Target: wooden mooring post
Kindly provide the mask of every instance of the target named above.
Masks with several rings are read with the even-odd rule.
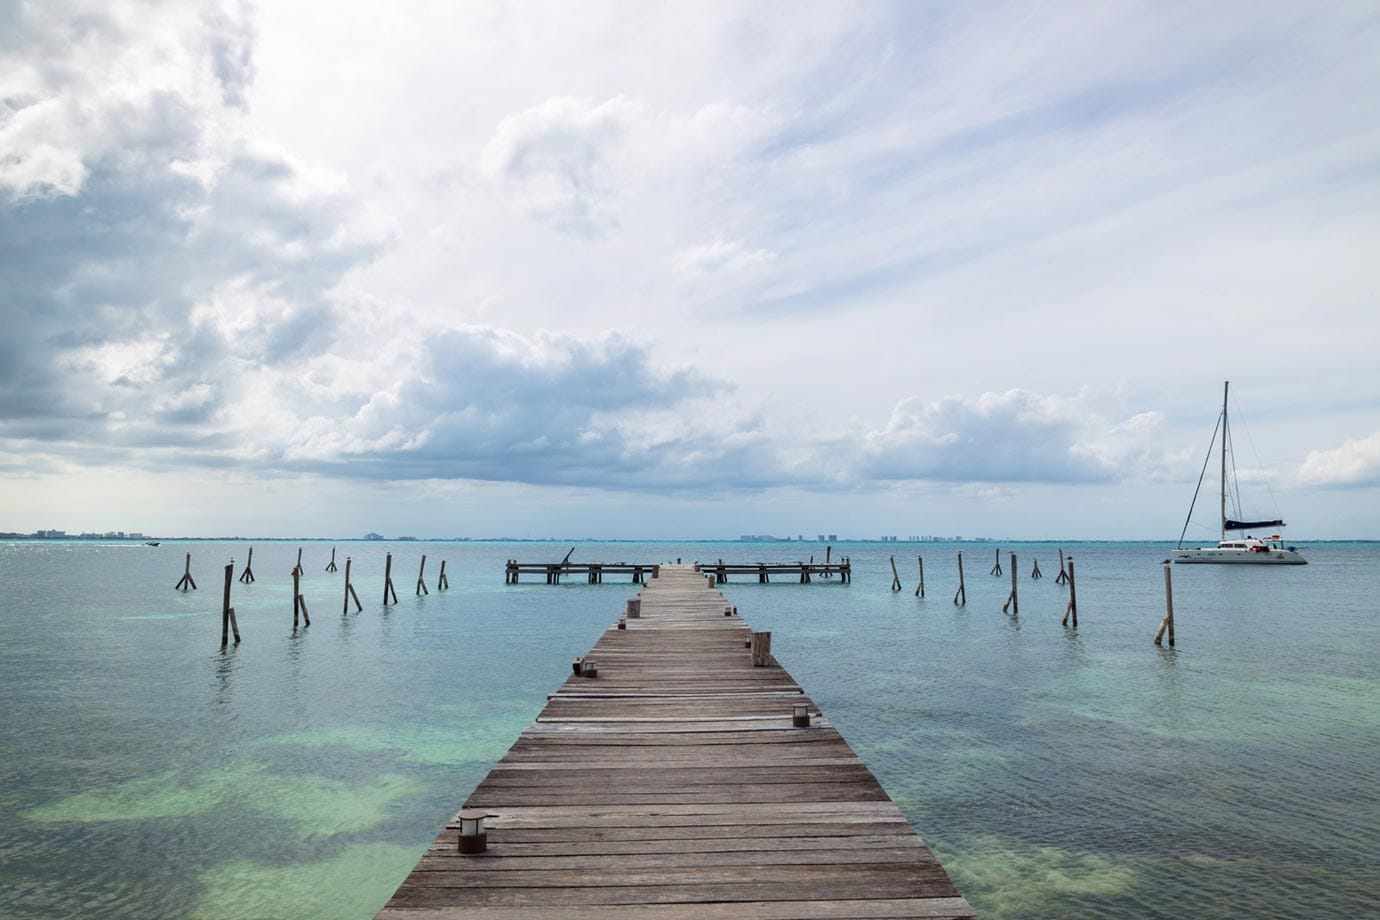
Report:
[[[424,583],[424,571],[427,556],[422,554],[415,594],[419,596],[426,594],[430,594]]]
[[[1011,591],[1006,603],[1003,607],[1003,612],[1007,612],[1008,606],[1011,608],[1010,612],[1014,615],[1018,615],[1017,570],[1017,556],[1013,551],[1010,555],[1010,565]]]
[[[300,546],[297,550],[297,559],[293,570],[300,575],[304,573],[301,562],[302,553],[302,549]]]
[[[186,552],[184,574],[175,587],[175,590],[181,590],[185,593],[188,589],[197,590],[196,584],[190,573],[190,552]]]
[[[393,604],[397,604],[397,599],[396,592],[391,577],[392,554],[387,552],[385,564],[385,581],[383,597],[383,604],[386,608],[390,604],[389,598],[391,594]]]
[[[225,566],[222,619],[222,649],[229,645],[229,635],[233,631],[234,640],[237,645],[241,641],[234,610],[230,605],[233,577],[233,559],[231,562]]]
[[[890,558],[890,563],[893,574],[893,581],[891,587],[891,591],[898,591],[902,590],[902,586],[897,569],[894,554]]]
[[[1038,560],[1032,557],[1033,565],[1031,575],[1031,579],[1040,579],[1043,577],[1038,564]]]
[[[327,572],[337,572],[336,557],[336,548],[332,546],[331,553],[331,558],[329,563],[325,570]]]
[[[348,607],[352,598],[357,608],[356,612],[362,612],[362,605],[352,584],[351,577],[351,568],[352,564],[351,557],[347,557],[345,571],[344,600],[342,614],[348,613]]]
[[[771,651],[771,631],[753,631],[751,635],[751,653],[754,667],[768,667],[772,664]]]
[[[925,585],[923,559],[922,555],[917,555],[917,559],[919,568],[919,583],[915,592],[915,596],[925,598]]]
[[[252,572],[252,562],[253,548],[251,545],[248,550],[248,556],[245,568],[239,578],[239,582],[248,584],[255,582],[255,577]]]
[[[1156,646],[1162,645],[1162,641],[1167,629],[1168,637],[1168,642],[1171,648],[1175,645],[1171,566],[1170,564],[1164,564],[1164,573],[1166,614],[1160,625],[1154,640]]]
[[[445,570],[446,564],[446,560],[443,559],[440,566],[440,570],[438,578],[437,587],[438,592],[445,589],[448,589],[449,585],[448,578]]]
[[[1069,589],[1069,601],[1062,621],[1063,625],[1069,625],[1070,615],[1072,618],[1072,626],[1076,628],[1077,624],[1076,585],[1074,573],[1074,560],[1070,555],[1067,559],[1067,577]]]
[[[297,631],[299,624],[299,613],[306,626],[310,626],[310,620],[306,602],[300,591],[300,580],[302,572],[295,567],[291,574],[293,579],[293,594],[294,598],[293,609],[293,630]]]
[[[1067,584],[1069,579],[1065,567],[1065,558],[1062,548],[1058,549],[1059,559],[1059,574],[1056,578],[1056,584]]]
[[[994,576],[1000,576],[1004,573],[1000,563],[1000,549],[998,546],[995,550],[995,563],[990,573]]]
[[[966,588],[964,578],[962,554],[960,550],[957,554],[959,581],[959,586],[954,597],[954,604],[959,605],[966,606]]]

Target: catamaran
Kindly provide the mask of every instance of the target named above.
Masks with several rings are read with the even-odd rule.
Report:
[[[1281,536],[1275,529],[1286,526],[1282,519],[1247,521],[1235,520],[1227,517],[1228,473],[1227,459],[1230,441],[1227,400],[1229,381],[1224,386],[1223,407],[1209,447],[1208,460],[1217,437],[1217,429],[1221,430],[1220,532],[1218,545],[1211,547],[1184,548],[1183,541],[1202,481],[1202,473],[1179,542],[1171,558],[1175,564],[1196,563],[1283,564],[1308,564],[1295,547],[1285,545]],[[1263,530],[1271,531],[1266,539],[1248,535],[1243,538],[1228,539],[1228,531]]]

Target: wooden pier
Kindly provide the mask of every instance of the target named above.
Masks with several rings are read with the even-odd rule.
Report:
[[[696,563],[694,570],[713,575],[719,585],[727,583],[730,575],[752,576],[761,584],[770,583],[772,576],[792,578],[803,584],[812,583],[815,578],[837,579],[840,584],[851,584],[851,561],[845,558],[837,562],[727,563],[722,562]],[[519,584],[521,575],[543,575],[547,585],[560,584],[563,578],[574,576],[581,577],[590,584],[602,584],[606,575],[631,575],[631,584],[644,584],[658,566],[653,564],[607,563],[525,563],[509,559],[505,565],[505,584]]]
[[[623,622],[606,631],[581,664],[596,677],[572,674],[464,804],[488,813],[487,851],[473,856],[459,853],[459,816],[443,831],[378,916],[378,920],[541,920],[626,920],[648,917],[658,920],[837,920],[841,918],[974,918],[945,871],[876,780],[791,676],[764,651],[762,666],[754,667],[752,646],[766,650],[706,576],[689,566],[661,566]]]

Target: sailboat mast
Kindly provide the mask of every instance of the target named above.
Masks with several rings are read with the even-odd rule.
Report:
[[[1227,495],[1226,480],[1228,432],[1227,428],[1228,396],[1229,380],[1224,385],[1224,397],[1222,415],[1221,470],[1220,519],[1221,525],[1219,542],[1225,542],[1226,530],[1226,499]]]

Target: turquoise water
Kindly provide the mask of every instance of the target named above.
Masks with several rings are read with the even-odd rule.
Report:
[[[954,545],[846,545],[856,567],[854,585],[730,584],[725,591],[755,628],[773,630],[773,649],[869,764],[984,917],[1364,916],[1380,914],[1380,654],[1380,546],[1325,544],[1307,550],[1313,565],[1297,568],[1180,567],[1175,574],[1176,650],[1150,644],[1163,612],[1162,545],[1067,545],[1077,560],[1080,628],[1060,627],[1065,599],[1053,546],[1020,544],[1020,615],[1001,614],[1010,579],[990,576],[992,546],[965,546],[969,604],[955,608]],[[224,562],[245,557],[245,544],[165,543],[160,547],[25,543],[0,547],[0,909],[3,917],[368,917],[380,907],[453,811],[621,608],[631,584],[504,585],[503,559],[560,559],[568,544],[339,544],[340,574],[324,574],[330,544],[305,544],[303,587],[314,625],[292,633],[290,573],[297,544],[255,543],[255,585],[233,585],[243,643],[222,653],[219,614]],[[725,544],[579,544],[575,560],[797,559],[819,547]],[[341,616],[343,559],[349,553],[364,611]],[[392,549],[399,605],[381,607],[383,554]],[[200,591],[174,592],[188,548]],[[418,557],[425,551],[431,596],[413,597]],[[914,598],[916,551],[926,554],[927,599]],[[890,554],[897,553],[906,590],[890,592]],[[436,567],[444,557],[453,590],[434,593]],[[1032,555],[1047,577],[1027,578]]]

